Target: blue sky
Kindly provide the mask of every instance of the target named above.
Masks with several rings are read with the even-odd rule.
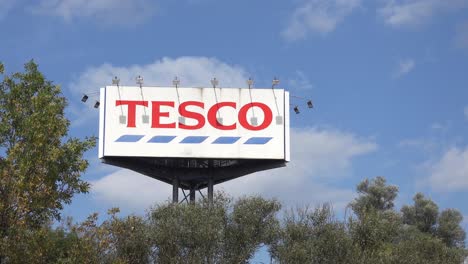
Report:
[[[170,85],[173,77],[179,76],[183,85],[208,85],[211,78],[216,75],[222,85],[246,86],[245,80],[253,76],[256,87],[269,87],[273,76],[279,76],[282,86],[294,95],[313,99],[316,109],[307,112],[303,101],[295,101],[303,110],[300,115],[291,115],[293,159],[288,168],[249,176],[224,184],[220,187],[236,196],[255,193],[278,198],[288,206],[332,201],[339,212],[353,198],[355,185],[366,177],[385,176],[389,182],[401,187],[397,206],[410,202],[415,192],[422,192],[436,201],[441,208],[456,207],[468,218],[468,141],[466,136],[468,125],[468,0],[320,0],[270,1],[182,0],[178,1],[122,0],[54,0],[24,1],[0,0],[0,60],[5,64],[7,72],[19,71],[27,60],[35,59],[48,78],[61,85],[69,100],[68,117],[72,120],[71,135],[82,137],[89,134],[97,135],[98,112],[89,104],[83,105],[79,100],[84,91],[94,91],[110,82],[113,75],[119,76],[123,83],[134,84],[134,77],[141,74],[149,85]],[[94,184],[90,194],[80,196],[63,212],[79,220],[94,211],[104,212],[110,206],[121,206],[124,213],[143,213],[153,202],[168,199],[172,187],[130,172],[99,164],[96,149],[87,154],[92,165],[84,177]]]

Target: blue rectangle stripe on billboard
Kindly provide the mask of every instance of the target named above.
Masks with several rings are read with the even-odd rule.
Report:
[[[172,141],[177,136],[164,136],[160,135],[162,136],[155,136],[150,139],[147,143],[168,143]]]
[[[241,137],[219,137],[211,144],[233,144],[237,142],[240,138]]]
[[[272,138],[273,137],[252,137],[248,139],[244,144],[261,145],[268,143]]]
[[[137,142],[143,138],[145,136],[143,135],[123,135],[119,137],[115,142]]]
[[[209,137],[205,136],[187,136],[189,137],[185,137],[180,143],[187,144],[198,144],[203,142]]]

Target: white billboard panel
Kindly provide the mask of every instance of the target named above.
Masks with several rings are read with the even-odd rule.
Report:
[[[101,89],[99,157],[155,157],[194,158],[239,159],[266,159],[289,160],[289,94],[281,89],[214,88],[137,87],[125,86],[108,86]]]

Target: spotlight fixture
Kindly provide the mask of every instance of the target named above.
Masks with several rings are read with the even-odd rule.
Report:
[[[95,104],[94,103],[94,108],[99,108],[100,104],[99,100],[98,102],[97,100]]]
[[[141,86],[143,85],[143,77],[140,76],[140,74],[137,78],[136,76],[136,83]]]
[[[180,81],[177,76],[176,76],[173,81],[174,82],[172,82],[175,87],[178,88],[178,87],[180,83]]]
[[[88,99],[89,98],[88,95],[84,94],[81,100],[82,102],[86,102]]]
[[[314,108],[314,107],[313,103],[311,99],[307,99],[302,97],[291,95],[289,96],[292,98],[296,98],[302,100],[304,100],[306,103],[308,108],[310,109]]]
[[[116,75],[112,80],[112,84],[118,86],[120,81],[120,80]]]
[[[219,81],[215,78],[214,77],[211,81],[211,83],[214,89],[215,88],[216,88],[217,85],[218,87]]]
[[[298,106],[295,106],[294,109],[295,113],[298,114],[300,113]]]
[[[275,77],[274,78],[272,81],[272,88],[273,88],[279,84],[280,82],[280,80]]]
[[[248,86],[249,88],[249,90],[254,83],[254,80],[250,77],[247,81]]]

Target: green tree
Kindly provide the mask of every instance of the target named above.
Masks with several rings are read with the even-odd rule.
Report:
[[[58,227],[54,228],[47,224],[38,229],[25,229],[17,230],[15,236],[16,240],[15,243],[10,243],[5,249],[4,254],[8,257],[6,263],[29,263],[33,264],[52,263],[99,263],[95,259],[96,254],[89,254],[83,247],[83,239],[75,232],[65,227]]]
[[[184,263],[184,261],[192,263],[217,263],[222,259],[223,251],[224,231],[227,224],[227,215],[228,205],[231,201],[224,197],[216,196],[214,203],[211,207],[208,203],[204,202],[193,204],[183,204],[175,205],[170,203],[160,204],[155,207],[150,213],[150,227],[153,247],[155,248],[154,257],[157,263]]]
[[[66,254],[66,258],[61,258],[59,263],[148,263],[151,258],[151,251],[150,234],[148,231],[148,223],[144,218],[132,215],[121,218],[117,217],[119,210],[115,208],[108,210],[108,219],[98,225],[98,215],[94,214],[90,215],[87,220],[79,224],[67,223],[67,229],[69,234],[79,238],[75,242],[72,247],[67,248]]]
[[[147,222],[144,218],[132,215],[121,218],[117,218],[118,209],[114,208],[109,211],[111,218],[105,221],[101,226],[106,232],[113,248],[111,252],[115,252],[115,257],[113,258],[122,262],[131,264],[146,263],[150,260],[151,247],[150,234]]]
[[[224,256],[228,263],[246,263],[254,254],[260,245],[265,245],[270,244],[277,239],[277,232],[279,228],[279,224],[276,215],[281,207],[280,203],[275,200],[267,200],[257,196],[247,198],[245,197],[238,200],[234,203],[232,212],[228,214],[228,218],[225,234],[225,243]]]
[[[437,222],[439,210],[437,205],[431,200],[425,198],[423,194],[418,193],[413,197],[414,205],[410,206],[403,206],[401,210],[403,214],[403,223],[416,226],[420,231],[427,233],[435,233],[435,226]]]
[[[241,198],[235,202],[219,193],[212,205],[206,199],[194,204],[184,204],[176,205],[168,203],[156,206],[151,212],[150,217],[151,236],[153,240],[152,246],[155,250],[153,259],[158,263],[247,263],[261,245],[271,243],[278,226],[277,220],[275,216],[280,207],[279,203],[274,200],[268,200],[258,197]]]
[[[350,206],[357,217],[350,216],[347,220],[347,226],[354,246],[358,247],[357,258],[360,263],[381,263],[385,258],[385,250],[397,235],[401,222],[401,218],[399,214],[394,211],[394,202],[398,193],[398,187],[393,185],[387,185],[384,177],[378,177],[370,180],[366,179],[357,185],[357,191],[359,195],[355,200],[350,203]]]
[[[438,226],[436,231],[436,235],[449,247],[464,248],[465,244],[466,233],[461,226],[463,220],[463,216],[458,210],[454,209],[448,209],[441,212],[438,219]]]
[[[359,218],[350,217],[346,225],[354,245],[357,249],[356,254],[357,263],[386,263],[385,260],[388,254],[388,249],[392,244],[397,236],[401,225],[401,219],[399,215],[391,209],[384,212],[379,212],[375,210],[371,210],[361,214]]]
[[[273,258],[281,263],[347,263],[353,263],[355,248],[350,237],[347,232],[345,224],[335,219],[331,206],[326,204],[312,211],[300,208],[285,215],[280,233],[278,239],[271,245],[270,245]]]
[[[357,185],[357,190],[359,197],[354,200],[350,205],[354,212],[358,215],[364,212],[371,210],[383,211],[393,209],[394,205],[394,201],[398,194],[398,187],[393,185],[386,185],[386,179],[383,177],[379,177],[370,180],[366,179]]]
[[[448,247],[442,240],[430,234],[422,232],[415,226],[403,225],[399,234],[395,241],[387,248],[388,253],[386,259],[386,263],[397,264],[461,264],[467,255],[466,249]]]
[[[81,174],[87,168],[88,164],[83,158],[84,153],[95,145],[95,138],[87,138],[83,140],[68,137],[69,120],[64,115],[66,100],[61,93],[60,87],[47,80],[39,70],[37,65],[32,61],[25,65],[24,71],[5,76],[3,64],[0,68],[1,79],[0,88],[0,262],[5,258],[1,253],[5,251],[5,247],[9,247],[16,242],[15,235],[25,230],[39,229],[51,219],[59,219],[61,210],[64,204],[70,203],[74,194],[87,192],[90,185],[79,178]]]
[[[437,214],[437,206],[433,201],[428,202],[421,194],[416,195],[417,205],[402,207],[409,212],[418,211],[417,215],[422,217],[413,217],[403,216],[394,209],[394,201],[398,191],[398,187],[387,185],[384,178],[378,178],[361,182],[357,187],[359,196],[349,204],[355,213],[343,221],[336,220],[329,206],[320,207],[311,212],[306,209],[299,209],[288,214],[283,218],[278,238],[271,246],[272,256],[280,263],[335,263],[358,264],[398,264],[402,263],[415,264],[423,263],[436,264],[460,264],[467,255],[464,243],[465,234],[460,225],[462,217],[458,211],[451,209],[445,211],[438,216],[438,221],[426,221],[425,215],[430,215],[429,219],[433,219]],[[423,230],[432,230],[424,233]]]

